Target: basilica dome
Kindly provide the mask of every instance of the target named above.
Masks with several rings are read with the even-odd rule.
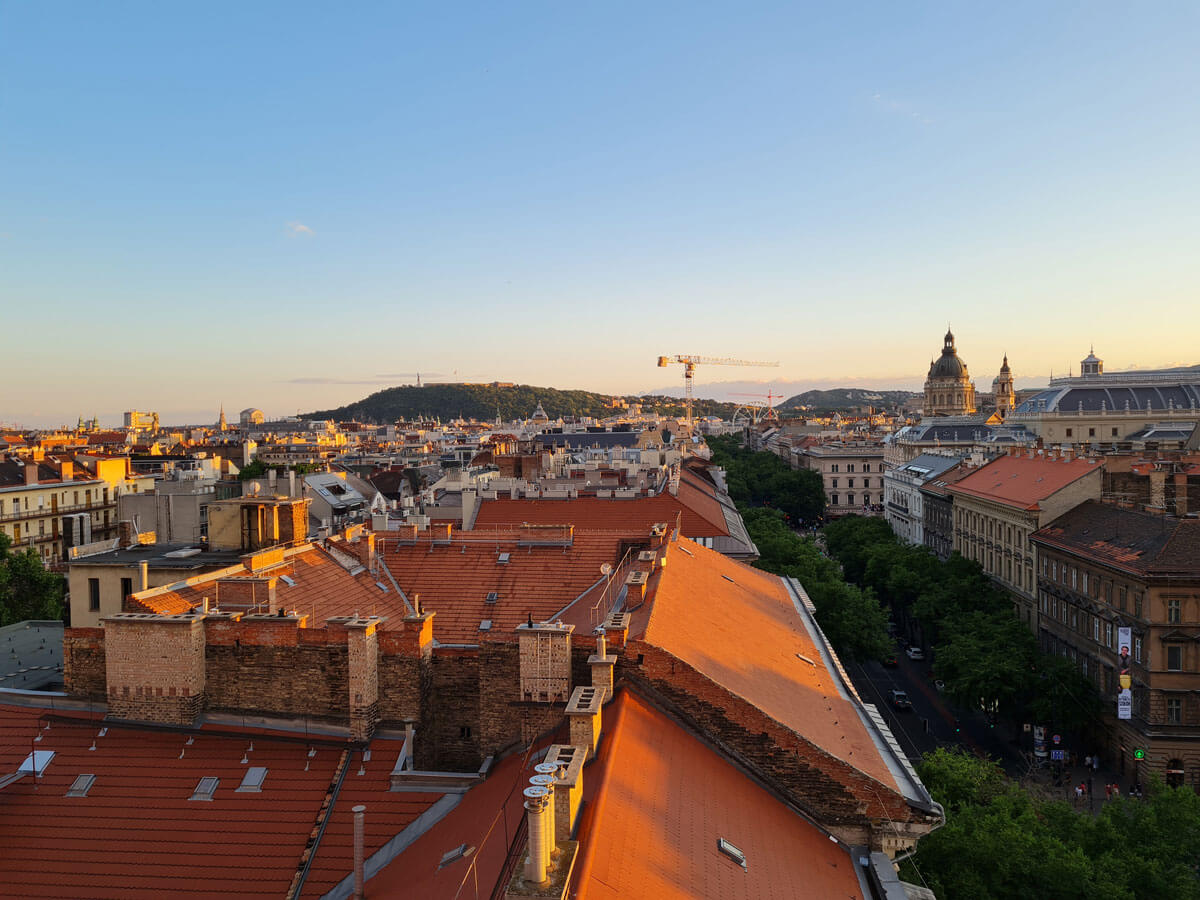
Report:
[[[945,336],[941,356],[930,365],[929,378],[963,378],[968,377],[967,365],[957,354],[955,346],[953,333],[949,330]]]

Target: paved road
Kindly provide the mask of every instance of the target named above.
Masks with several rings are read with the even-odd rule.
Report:
[[[899,667],[887,668],[877,662],[855,663],[848,667],[849,674],[864,701],[874,703],[879,707],[903,750],[914,763],[924,753],[941,746],[959,746],[999,760],[1009,774],[1020,775],[1025,773],[1025,763],[1017,749],[996,729],[990,728],[982,713],[959,711],[937,691],[929,674],[929,660],[913,661],[898,650]],[[898,711],[890,704],[891,689],[905,690],[912,704],[912,711]]]

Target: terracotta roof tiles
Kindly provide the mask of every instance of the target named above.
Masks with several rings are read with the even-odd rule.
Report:
[[[574,879],[577,900],[614,900],[618,898],[711,898],[715,900],[805,898],[820,900],[864,897],[848,852],[631,690],[623,690],[605,709],[605,734],[596,765],[587,770],[584,795],[590,795],[579,830],[580,848]],[[718,851],[716,842],[723,837],[746,855],[745,869]]]
[[[1071,459],[1016,455],[1004,455],[973,471],[947,488],[951,494],[972,496],[990,500],[1024,509],[1031,509],[1074,481],[1100,469],[1101,464],[1094,460],[1077,458]]]

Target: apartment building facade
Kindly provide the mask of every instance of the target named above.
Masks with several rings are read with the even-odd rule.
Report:
[[[1071,659],[1105,697],[1108,751],[1121,772],[1144,784],[1152,772],[1171,785],[1188,785],[1200,791],[1200,583],[1200,520],[1165,516],[1089,500],[1031,536],[1038,550],[1039,639],[1044,650]]]

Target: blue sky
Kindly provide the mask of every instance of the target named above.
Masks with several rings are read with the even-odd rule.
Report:
[[[1195,362],[1200,319],[1198,60],[1196,4],[679,4],[312,4],[12,3],[0,6],[0,336],[5,362],[0,421],[55,423],[94,413],[111,422],[126,408],[156,409],[171,421],[213,419],[219,403],[283,414],[347,402],[420,371],[438,380],[503,380],[621,392],[659,388],[676,380],[653,365],[656,355],[683,352],[781,361],[779,370],[706,369],[699,385],[748,376],[793,384],[918,385],[949,320],[981,389],[986,389],[1006,350],[1019,377],[1066,371],[1094,344],[1110,368]]]

